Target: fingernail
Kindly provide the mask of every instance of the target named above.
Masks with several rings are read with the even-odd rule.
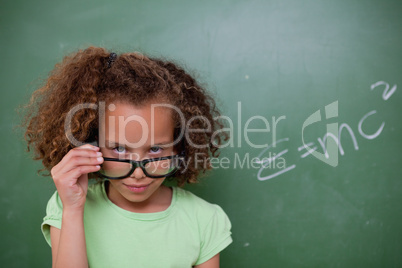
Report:
[[[98,157],[97,160],[98,162],[102,162],[103,160],[103,158],[102,157]]]
[[[98,157],[102,156],[102,153],[101,152],[97,152],[96,154]]]

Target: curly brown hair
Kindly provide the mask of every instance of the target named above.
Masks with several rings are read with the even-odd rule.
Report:
[[[141,105],[154,99],[162,100],[180,109],[187,123],[190,118],[201,117],[205,120],[191,120],[190,129],[208,129],[211,131],[197,132],[188,132],[187,135],[193,143],[206,146],[199,148],[190,145],[187,139],[181,139],[174,149],[184,152],[189,167],[176,173],[174,178],[179,186],[189,183],[198,182],[198,175],[212,168],[208,159],[219,156],[218,150],[223,140],[228,140],[228,134],[221,130],[223,123],[216,119],[221,115],[213,98],[194,78],[175,63],[162,59],[151,58],[139,53],[124,53],[117,56],[110,62],[111,53],[104,48],[90,47],[64,57],[61,63],[56,64],[49,76],[44,86],[34,92],[29,103],[25,107],[26,115],[22,125],[26,128],[25,137],[28,152],[33,149],[35,161],[41,159],[44,167],[37,172],[48,171],[45,175],[49,176],[51,168],[59,163],[66,153],[75,147],[66,135],[64,125],[69,111],[78,104],[120,101],[128,102],[134,105]],[[95,141],[99,128],[98,123],[99,113],[96,109],[82,109],[75,113],[70,126],[71,132],[75,139],[84,143],[89,143]],[[183,130],[177,115],[173,117],[175,124],[174,139]],[[91,174],[90,178],[96,178],[96,174]],[[194,162],[197,154],[197,163]]]

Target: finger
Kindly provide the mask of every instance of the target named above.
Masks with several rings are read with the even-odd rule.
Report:
[[[79,149],[75,148],[75,149],[70,150],[63,158],[52,170],[52,174],[55,173],[57,173],[65,166],[70,162],[72,158],[79,156],[81,157],[94,158],[101,157],[102,155],[102,153],[101,152],[97,152],[93,150],[87,148],[85,149],[83,148]]]
[[[82,176],[89,173],[98,171],[100,168],[99,164],[95,166],[79,166],[75,168],[64,174],[65,177],[68,178],[76,178],[76,179],[73,183],[72,181],[70,182],[71,186],[74,184],[76,184],[79,179],[81,181],[80,185],[82,185],[81,183],[86,180],[87,180],[87,176]]]
[[[90,157],[77,155],[70,158],[63,166],[58,172],[62,174],[66,173],[75,168],[81,166],[94,166],[99,165],[104,162],[103,161],[103,157],[99,156],[94,157]]]
[[[99,147],[89,144],[84,144],[84,145],[74,148],[77,149],[88,149],[96,151],[99,151]]]

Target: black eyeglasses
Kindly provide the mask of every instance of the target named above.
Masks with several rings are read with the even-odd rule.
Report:
[[[99,176],[109,179],[122,179],[130,176],[134,171],[138,167],[140,167],[146,176],[152,178],[157,178],[168,177],[174,174],[178,169],[181,163],[184,159],[184,154],[175,155],[149,159],[145,159],[141,161],[137,161],[126,159],[109,158],[105,157],[100,170],[96,172]]]

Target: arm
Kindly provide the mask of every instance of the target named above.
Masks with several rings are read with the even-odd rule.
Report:
[[[196,266],[194,267],[197,268],[219,268],[219,253],[207,261],[203,263]]]
[[[79,268],[87,268],[88,266],[84,226],[84,210],[86,197],[88,186],[88,173],[99,170],[99,165],[103,160],[97,152],[99,148],[89,145],[85,145],[69,151],[57,165],[52,168],[51,173],[63,206],[61,229],[50,227],[50,234],[52,249],[52,268],[68,267]]]
[[[83,218],[83,213],[71,211],[63,211],[62,230],[52,226],[50,228],[50,232],[52,248],[52,267],[71,267],[78,268],[83,267],[87,268],[88,265]]]

